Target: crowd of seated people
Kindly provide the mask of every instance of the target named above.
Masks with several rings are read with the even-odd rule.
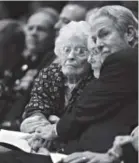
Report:
[[[48,7],[39,9],[29,17],[27,22],[24,26],[16,20],[7,19],[0,21],[0,104],[0,126],[5,129],[16,130],[31,134],[26,139],[32,150],[39,154],[48,155],[48,151],[64,153],[70,155],[61,161],[64,163],[120,163],[122,162],[127,163],[137,162],[138,140],[138,48],[138,20],[130,10],[125,7],[118,5],[96,7],[90,10],[78,4],[68,4],[61,10],[60,16],[55,9]],[[3,156],[0,149],[0,158],[3,158]],[[20,159],[24,161],[24,157]]]

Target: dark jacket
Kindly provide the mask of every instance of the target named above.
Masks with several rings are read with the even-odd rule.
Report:
[[[137,49],[128,49],[116,53],[108,57],[105,61],[101,70],[100,79],[92,80],[84,90],[74,107],[67,109],[67,111],[60,120],[57,125],[57,130],[58,134],[62,141],[68,142],[65,149],[65,153],[71,153],[76,151],[89,150],[96,152],[105,152],[111,147],[114,140],[115,136],[120,135],[128,134],[137,124],[138,108],[138,54]]]

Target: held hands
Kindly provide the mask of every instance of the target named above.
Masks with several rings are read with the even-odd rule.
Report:
[[[41,126],[45,126],[49,124],[49,122],[41,115],[34,115],[31,117],[27,118],[21,123],[20,130],[23,132],[27,133],[31,133],[35,132],[36,129]]]
[[[49,148],[49,146],[52,140],[56,138],[57,136],[56,130],[55,127],[56,129],[56,124],[51,125],[50,123],[49,125],[45,126],[41,126],[36,129],[35,133],[31,134],[31,135],[26,137],[25,139],[27,140],[29,145],[31,146],[32,150],[37,151],[42,147],[46,147]]]

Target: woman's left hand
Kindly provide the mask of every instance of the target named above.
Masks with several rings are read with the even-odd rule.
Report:
[[[47,146],[48,143],[49,145],[50,141],[51,141],[57,137],[57,134],[56,136],[54,129],[55,131],[55,125],[57,124],[52,124],[54,125],[49,125],[41,127],[38,127],[35,132],[36,133],[31,134],[31,135],[26,137],[25,139],[27,140],[29,145],[31,146],[32,150],[36,150],[35,151],[39,149],[40,147]]]
[[[80,152],[74,153],[70,155],[64,159],[63,160],[64,163],[112,163],[113,161],[111,157],[106,153],[102,154],[104,153],[100,154],[102,153],[95,153],[87,151],[85,152]]]

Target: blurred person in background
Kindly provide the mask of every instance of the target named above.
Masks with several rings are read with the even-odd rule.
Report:
[[[25,35],[23,30],[21,26],[18,21],[7,19],[5,19],[0,21],[0,124],[2,124],[2,120],[3,121],[10,110],[14,102],[17,100],[18,96],[18,91],[17,91],[14,89],[16,84],[17,79],[23,78],[22,77],[23,75],[21,67],[22,67],[23,61],[22,53],[24,49],[25,45]]]
[[[60,14],[59,19],[55,25],[56,35],[58,35],[59,30],[64,26],[70,22],[73,21],[78,21],[85,20],[86,12],[86,8],[78,4],[68,4],[64,6]]]
[[[23,54],[24,59],[26,64],[24,66],[23,64],[23,69],[25,69],[26,73],[24,77],[22,78],[20,82],[17,86],[17,89],[23,90],[28,90],[34,78],[37,74],[42,67],[43,69],[43,66],[47,66],[52,63],[55,58],[54,51],[53,53],[54,43],[54,36],[55,38],[54,26],[56,22],[58,19],[58,13],[52,8],[39,8],[38,11],[29,17],[28,21],[25,27],[26,39],[26,49]]]
[[[32,68],[37,67],[44,58],[46,56],[48,61],[51,58],[53,58],[53,54],[50,55],[49,52],[53,53],[54,42],[54,38],[55,34],[54,30],[54,26],[58,19],[58,14],[55,9],[49,8],[40,8],[37,12],[30,16],[28,20],[25,28],[26,36],[26,50],[24,54],[24,57],[31,62],[29,66]],[[32,66],[31,64],[32,62]]]
[[[11,110],[12,111],[7,114],[5,122],[3,123],[3,127],[8,128],[15,129],[11,127],[13,126],[7,126],[8,123],[9,125],[9,118],[10,116],[10,120],[12,116],[12,120],[18,119],[18,125],[20,122],[21,116],[24,110],[25,105],[26,105],[30,98],[30,93],[32,85],[32,83],[35,77],[38,73],[40,69],[41,69],[45,66],[47,67],[48,65],[52,63],[55,58],[54,51],[53,53],[54,41],[54,35],[55,37],[54,26],[55,24],[58,19],[58,13],[52,8],[40,8],[34,14],[30,16],[27,23],[24,28],[25,28],[26,40],[26,48],[22,55],[24,59],[24,61],[21,68],[24,73],[24,74],[21,79],[17,78],[16,82],[15,89],[18,93],[19,99],[13,105]],[[19,126],[17,126],[17,129],[19,129]]]

